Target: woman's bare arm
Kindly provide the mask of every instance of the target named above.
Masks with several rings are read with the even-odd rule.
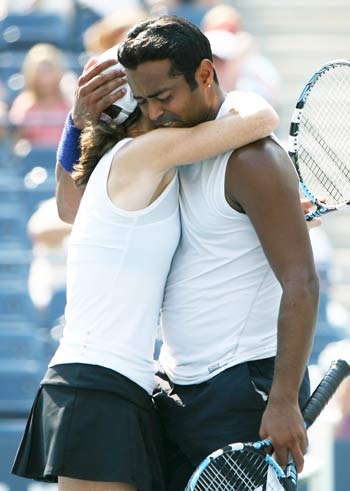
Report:
[[[136,139],[118,153],[118,159],[124,159],[129,172],[133,173],[146,172],[164,173],[177,166],[196,162],[213,157],[221,153],[240,147],[271,134],[279,123],[279,118],[271,106],[260,96],[250,93],[237,92],[230,94],[228,103],[232,110],[225,116],[215,120],[202,123],[190,128],[161,128],[141,136]]]

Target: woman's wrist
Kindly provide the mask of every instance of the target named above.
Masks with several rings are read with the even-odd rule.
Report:
[[[57,161],[67,172],[71,173],[75,164],[79,162],[80,156],[80,142],[81,130],[75,126],[72,117],[71,112],[69,112],[66,119],[57,151]]]

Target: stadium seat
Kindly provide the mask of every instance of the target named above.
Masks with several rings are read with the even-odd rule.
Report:
[[[36,147],[32,147],[25,155],[16,157],[16,166],[19,174],[25,176],[34,168],[40,167],[46,170],[50,177],[54,176],[56,160],[56,148]]]
[[[171,8],[170,6],[169,13],[172,15],[176,15],[184,18],[188,20],[194,24],[198,27],[200,27],[201,22],[204,16],[208,9],[207,6],[181,4],[181,5]]]
[[[18,170],[23,174],[23,185],[24,189],[23,198],[27,209],[30,215],[34,212],[41,201],[51,198],[55,193],[55,175],[56,153],[56,149],[35,147],[24,157],[22,157],[18,163]]]
[[[0,489],[4,491],[28,491],[28,487],[30,483],[28,480],[11,474],[11,467],[24,431],[26,421],[23,419],[0,419]]]
[[[19,204],[2,204],[0,211],[0,241],[2,245],[6,243],[17,244],[17,248],[23,248],[30,247],[31,245],[27,232],[26,226],[27,222],[27,216],[25,215],[23,207]]]
[[[27,281],[30,265],[32,258],[32,254],[30,250],[26,249],[10,249],[6,248],[4,249],[0,248],[0,283],[4,281],[20,280]]]
[[[350,460],[350,440],[347,439],[335,441],[335,447],[334,449],[335,453],[334,457],[335,471],[335,486],[336,491],[349,491],[349,482],[348,467]]]
[[[8,281],[4,282],[0,282],[0,323],[21,321],[24,322],[32,322],[37,326],[38,319],[38,315],[34,305],[29,295],[26,282],[20,281]]]
[[[44,348],[44,343],[37,328],[33,327],[29,328],[22,324],[8,323],[8,327],[0,328],[0,359],[3,363],[6,360],[17,360],[18,362],[21,360],[33,360],[42,364],[46,363],[46,360]]]
[[[0,141],[0,173],[1,180],[0,178],[0,183],[1,185],[2,177],[5,176],[11,175],[13,167],[12,149],[9,137],[8,139]]]
[[[33,402],[37,390],[41,380],[45,372],[45,368],[38,362],[33,360],[29,360],[17,359],[19,360],[0,359],[0,384],[1,388],[0,395],[0,418],[11,417],[27,417]]]
[[[23,61],[27,52],[21,50],[17,51],[11,50],[7,50],[9,51],[0,52],[0,79],[2,83],[6,93],[7,102],[10,106],[14,99],[24,87],[24,79],[22,73],[21,74]]]
[[[0,23],[0,49],[4,50],[15,49],[27,49],[37,43],[50,43],[64,49],[67,49],[67,41],[70,35],[71,26],[63,17],[54,14],[41,12],[35,12],[28,14],[19,14],[9,13]]]
[[[101,19],[101,17],[98,13],[86,6],[81,1],[73,0],[74,8],[74,20],[72,28],[75,36],[71,36],[69,48],[73,51],[77,52],[81,52],[85,49],[84,45],[83,38],[84,33],[88,27],[97,21]]]
[[[3,162],[3,166],[0,171],[0,204],[1,208],[5,205],[23,205],[23,193],[24,189],[23,184],[23,179],[19,177],[13,173],[13,163],[10,159],[6,162],[7,163]],[[1,152],[1,146],[0,148],[0,154]],[[0,167],[2,164],[0,161]],[[5,171],[5,165],[7,166]]]

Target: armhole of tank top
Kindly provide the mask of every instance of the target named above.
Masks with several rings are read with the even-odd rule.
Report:
[[[219,189],[218,198],[214,201],[216,210],[221,215],[227,218],[231,218],[233,215],[238,216],[245,216],[245,214],[239,212],[235,209],[230,206],[226,199],[225,187],[226,175],[227,167],[229,159],[234,150],[226,153],[224,159],[220,161],[216,164],[219,168],[218,175],[219,173],[218,186]]]
[[[225,162],[219,161],[216,165],[220,166],[219,173],[220,173],[219,180],[219,187],[220,191],[218,200],[214,201],[216,210],[219,213],[223,216],[230,218],[233,214],[239,216],[247,216],[243,213],[239,212],[230,206],[226,199],[225,187],[226,175],[226,171],[229,159],[234,150],[225,153]],[[225,99],[222,104],[219,110],[217,117],[221,117],[228,113],[226,94]]]
[[[128,138],[123,140],[119,142],[111,149],[111,153],[108,158],[109,158],[109,164],[106,163],[106,171],[104,175],[104,186],[103,197],[105,206],[109,208],[109,210],[118,215],[127,216],[125,217],[135,218],[150,212],[160,204],[166,197],[171,191],[177,182],[178,170],[176,169],[173,177],[170,181],[166,187],[158,197],[149,205],[144,208],[137,210],[126,210],[117,206],[110,198],[107,185],[108,183],[108,178],[113,160],[116,154],[124,145],[132,140],[132,138]]]
[[[131,138],[126,138],[116,143],[116,144],[103,158],[107,158],[104,164],[103,181],[103,193],[100,194],[104,201],[104,204],[111,210],[118,213],[119,209],[111,200],[108,193],[108,180],[113,160],[117,152],[133,139]]]

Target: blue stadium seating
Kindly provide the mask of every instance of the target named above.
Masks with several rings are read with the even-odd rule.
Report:
[[[33,360],[43,364],[46,359],[44,356],[44,343],[37,328],[32,326],[31,328],[22,323],[8,323],[6,327],[0,327],[0,360],[17,360],[18,362],[21,360]]]
[[[208,6],[195,5],[191,4],[190,5],[182,4],[175,7],[170,7],[169,12],[172,15],[176,15],[184,18],[188,20],[194,24],[198,27],[200,27],[201,22],[205,14],[209,8]]]
[[[50,43],[56,45],[61,48],[66,49],[68,40],[71,33],[71,27],[68,21],[61,16],[55,14],[40,12],[34,12],[26,15],[10,13],[0,22],[0,49],[4,50],[15,49],[27,49],[37,43]]]
[[[22,281],[12,281],[0,282],[0,323],[21,321],[24,322],[32,322],[37,325],[38,319],[38,314],[29,294],[26,282]]]
[[[0,171],[0,206],[2,207],[8,205],[23,206],[23,194],[24,188],[23,183],[23,179],[14,174],[13,169],[9,168],[6,171],[3,167]],[[6,165],[10,166],[14,164],[10,159]]]
[[[22,66],[27,50],[23,51],[7,50],[9,51],[0,52],[0,79],[5,90],[7,102],[10,106],[14,99],[24,87],[24,79],[22,73]]]
[[[32,252],[27,249],[10,249],[6,248],[4,249],[0,247],[0,282],[6,281],[19,280],[26,280],[28,277],[29,270],[32,257]]]
[[[12,491],[27,491],[31,481],[11,474],[11,467],[24,431],[25,425],[25,419],[0,419],[0,489]]]
[[[25,428],[26,421],[23,419],[4,419],[0,421],[0,491],[57,491],[57,485],[46,483],[40,483],[27,479],[22,478],[11,474],[11,470],[13,462]]]
[[[55,179],[47,177],[44,182],[40,183],[33,189],[26,189],[24,193],[24,200],[29,217],[36,211],[41,202],[48,199],[53,197],[55,193]]]
[[[7,243],[17,244],[17,248],[25,248],[31,246],[30,240],[27,233],[27,218],[23,211],[23,207],[19,204],[2,204],[0,211],[0,232],[1,244],[3,245]]]
[[[50,177],[54,176],[56,161],[56,148],[46,147],[33,147],[28,153],[22,156],[15,157],[16,162],[15,165],[17,170],[20,175],[25,176],[34,168],[40,167],[46,170]]]
[[[46,370],[39,361],[19,359],[18,360],[0,359],[0,384],[1,388],[0,395],[0,418],[11,417],[26,417],[28,415],[41,380]]]
[[[336,491],[349,491],[349,476],[348,467],[350,460],[350,439],[345,440],[337,440],[335,443],[335,453],[334,457],[335,471],[335,487]]]
[[[22,192],[23,202],[27,211],[27,219],[34,212],[41,201],[51,198],[55,193],[55,176],[56,154],[56,149],[52,148],[38,147],[33,147],[27,155],[17,158],[15,162],[15,166],[18,173],[22,177],[23,193]]]

